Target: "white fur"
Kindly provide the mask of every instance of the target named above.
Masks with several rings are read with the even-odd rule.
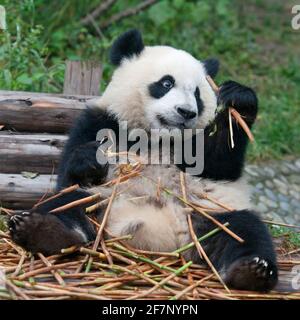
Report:
[[[81,228],[80,226],[77,226],[73,227],[73,230],[77,233],[82,237],[83,242],[87,242],[88,241],[87,237],[85,233]]]
[[[156,117],[159,113],[168,119],[175,121],[179,118],[175,107],[182,104],[190,106],[190,111],[198,112],[194,93],[197,86],[199,87],[201,100],[204,102],[204,110],[200,117],[196,120],[189,121],[187,124],[189,128],[204,128],[213,117],[217,106],[216,97],[214,93],[206,79],[206,73],[202,63],[185,51],[166,46],[155,46],[151,47],[146,47],[138,57],[134,57],[130,59],[123,59],[121,66],[116,69],[113,75],[112,79],[101,98],[94,100],[94,104],[99,107],[116,113],[121,121],[127,121],[130,128],[159,128],[161,126]],[[150,84],[159,80],[166,75],[170,75],[174,77],[175,81],[175,87],[170,90],[164,97],[157,99],[150,96],[148,87]]]
[[[140,227],[135,230],[134,238],[129,243],[135,247],[148,250],[159,251],[168,251],[173,250],[191,241],[187,223],[185,205],[174,197],[169,195],[162,190],[159,200],[160,207],[158,207],[156,202],[157,192],[157,186],[153,181],[160,181],[160,185],[170,190],[176,195],[182,195],[180,180],[180,171],[174,166],[149,165],[144,168],[141,176],[131,178],[120,186],[121,196],[117,197],[114,202],[109,215],[108,223],[108,227],[114,235],[121,236],[125,234],[127,230],[133,230],[133,226],[138,223]],[[201,195],[206,194],[213,199],[218,201],[234,209],[246,209],[250,208],[250,191],[244,178],[234,182],[225,181],[223,182],[216,182],[208,179],[196,178],[185,174],[187,193],[190,201],[215,209],[221,213],[225,209],[205,199]],[[95,193],[100,192],[104,197],[108,197],[112,193],[112,188],[99,186],[89,189],[90,192]]]

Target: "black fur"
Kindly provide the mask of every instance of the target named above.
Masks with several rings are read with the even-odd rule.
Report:
[[[86,215],[84,206],[77,206],[64,212],[54,213],[49,213],[51,210],[91,195],[83,190],[78,190],[74,192],[68,193],[49,201],[24,213],[19,213],[9,220],[8,225],[13,241],[27,250],[33,253],[41,252],[48,255],[60,252],[61,248],[66,248],[73,245],[79,245],[95,239],[95,230]],[[83,239],[82,235],[73,228],[80,229],[88,239]],[[92,203],[87,204],[92,206]]]
[[[88,107],[81,115],[71,130],[68,141],[66,144],[60,163],[57,187],[58,190],[71,185],[76,184],[83,186],[99,184],[105,180],[108,168],[107,165],[101,165],[97,162],[96,153],[100,143],[96,141],[96,137],[99,130],[109,128],[118,134],[118,121],[110,114],[97,108],[92,108]]]
[[[217,74],[219,70],[219,61],[217,59],[211,58],[210,59],[204,60],[203,63],[207,73],[211,78],[214,78]]]
[[[123,34],[114,42],[110,51],[110,59],[111,63],[117,66],[121,64],[123,58],[130,58],[135,55],[138,55],[143,51],[144,47],[142,37],[139,31],[135,29],[133,29],[128,31]]]
[[[275,251],[273,247],[272,240],[266,227],[253,212],[246,210],[217,214],[215,218],[223,224],[229,222],[228,228],[244,240],[244,244],[239,242],[223,231],[202,242],[203,247],[209,258],[229,286],[238,289],[242,289],[262,291],[267,291],[271,289],[276,285],[278,276],[277,272]],[[217,227],[214,223],[195,213],[192,217],[194,230],[198,236],[202,236]],[[201,261],[197,250],[194,248],[192,252],[193,261]],[[264,260],[267,264],[265,267]]]
[[[194,93],[194,94],[196,101],[197,105],[198,115],[199,116],[201,115],[204,109],[204,106],[202,100],[200,96],[200,91],[198,87],[197,87]]]
[[[159,99],[161,98],[171,90],[175,83],[175,79],[170,75],[164,75],[160,80],[153,83],[148,86],[149,91],[150,95],[154,98]],[[168,87],[170,88],[164,86],[163,83],[166,80],[170,81],[171,84],[172,82],[172,87]]]
[[[221,86],[218,98],[218,103],[224,106],[224,109],[217,114],[213,122],[206,127],[204,133],[204,169],[200,176],[205,178],[209,178],[215,180],[236,180],[241,176],[245,157],[246,149],[248,142],[248,137],[241,127],[233,119],[233,137],[235,145],[233,149],[230,144],[228,107],[233,106],[238,111],[249,126],[250,128],[256,119],[258,101],[255,92],[251,89],[245,86],[239,84],[233,81],[228,81]],[[188,165],[184,163],[178,166],[181,170],[185,171]],[[197,138],[193,137],[193,144],[196,144]]]

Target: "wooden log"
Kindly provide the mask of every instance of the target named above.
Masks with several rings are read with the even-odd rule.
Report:
[[[0,132],[0,167],[1,173],[21,173],[22,171],[26,171],[51,174],[53,172],[56,174],[60,157],[64,144],[68,137],[64,135],[36,134],[17,134],[3,131],[5,132]]]
[[[0,91],[0,125],[4,125],[6,129],[11,129],[19,131],[30,132],[66,133],[75,119],[86,106],[86,102],[92,97],[57,95],[23,92]]]
[[[100,92],[100,83],[102,75],[102,70],[101,66],[98,62],[92,61],[66,61],[66,66],[64,82],[64,94],[76,94],[87,95],[98,96]]]
[[[38,200],[42,198],[45,193],[48,196],[53,195],[56,183],[56,176],[46,175],[40,175],[33,179],[26,178],[21,175],[17,174],[2,174],[1,172],[0,177],[0,205],[6,208],[17,209],[30,209]]]

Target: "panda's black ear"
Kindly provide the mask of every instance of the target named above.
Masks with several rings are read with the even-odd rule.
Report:
[[[138,30],[134,29],[131,29],[123,34],[114,42],[110,51],[110,60],[114,65],[119,66],[123,58],[129,58],[133,56],[134,55],[138,55],[143,51],[144,47],[144,46],[141,34]]]
[[[214,78],[217,74],[219,70],[219,62],[218,60],[214,58],[210,58],[203,61],[204,66],[208,75],[212,78]]]

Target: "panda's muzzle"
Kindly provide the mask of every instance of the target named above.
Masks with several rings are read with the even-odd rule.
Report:
[[[185,120],[190,120],[196,117],[197,115],[197,113],[188,109],[185,105],[181,106],[177,106],[176,109],[179,115]]]

